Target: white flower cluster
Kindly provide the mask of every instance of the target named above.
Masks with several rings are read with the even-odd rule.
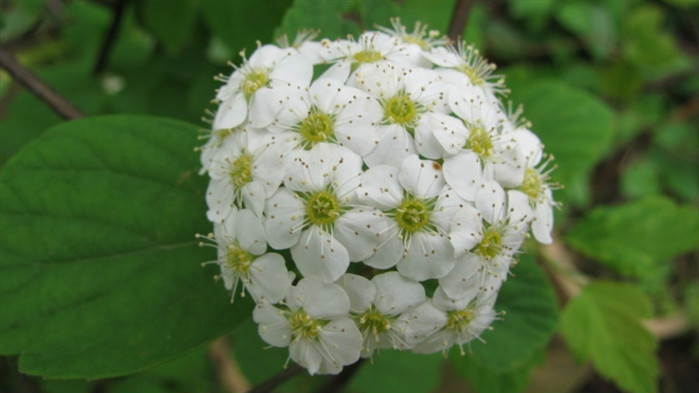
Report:
[[[226,287],[234,294],[248,292],[257,304],[253,316],[262,338],[272,346],[289,347],[290,358],[313,373],[333,374],[362,357],[370,357],[378,349],[408,350],[420,353],[444,351],[479,337],[497,315],[492,306],[530,227],[539,242],[550,243],[553,201],[547,160],[539,140],[513,112],[504,110],[500,97],[505,91],[504,82],[474,48],[461,42],[454,46],[419,24],[412,33],[395,20],[392,28],[366,32],[357,38],[314,41],[312,35],[303,35],[291,45],[260,45],[228,78],[215,96],[219,104],[209,139],[201,149],[202,169],[211,177],[206,196],[214,232],[205,238],[218,249],[218,263]]]

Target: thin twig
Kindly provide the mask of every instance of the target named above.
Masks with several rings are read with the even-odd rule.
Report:
[[[361,358],[358,361],[351,365],[345,367],[339,374],[335,376],[318,390],[317,393],[342,393],[344,390],[347,384],[359,369],[365,360]]]
[[[448,30],[448,37],[453,41],[457,41],[460,37],[463,32],[469,17],[471,7],[473,3],[472,0],[457,0],[454,6]]]
[[[129,0],[117,0],[113,7],[113,17],[112,22],[106,34],[97,60],[94,67],[93,72],[96,75],[102,72],[106,68],[112,48],[117,37],[126,4]]]
[[[210,343],[209,350],[209,355],[216,365],[217,374],[220,380],[221,384],[227,392],[234,393],[242,393],[247,392],[251,388],[250,384],[240,370],[234,358],[232,358],[229,342],[226,337],[222,337]]]
[[[289,379],[293,377],[304,369],[298,365],[294,364],[290,366],[261,384],[248,391],[248,393],[268,393]]]
[[[44,82],[32,72],[20,64],[12,54],[3,49],[0,49],[0,66],[6,69],[13,79],[24,86],[40,99],[46,103],[58,114],[62,117],[67,120],[84,117],[83,113],[53,89]]]

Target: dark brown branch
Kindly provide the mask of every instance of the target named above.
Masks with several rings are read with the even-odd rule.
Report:
[[[461,36],[467,23],[470,12],[473,2],[472,0],[457,0],[455,4],[453,9],[448,31],[448,37],[453,41],[457,41]]]
[[[97,60],[94,67],[93,72],[96,75],[102,72],[106,68],[112,48],[116,40],[123,16],[125,6],[128,0],[116,0],[113,6],[113,17],[112,22],[106,34]]]
[[[46,103],[58,114],[62,117],[67,120],[84,117],[84,114],[63,97],[44,82],[32,72],[20,64],[10,52],[0,48],[0,64],[12,77],[16,81],[25,87],[40,99]]]
[[[347,384],[359,369],[365,360],[361,358],[358,361],[351,365],[345,367],[341,372],[341,373],[335,376],[331,379],[316,392],[318,393],[342,393],[344,390]]]
[[[301,366],[294,364],[290,366],[261,384],[248,391],[248,393],[268,393],[272,391],[278,386],[294,376],[303,370],[304,370]]]

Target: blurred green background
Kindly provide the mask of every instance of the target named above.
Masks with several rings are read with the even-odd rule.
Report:
[[[528,249],[550,277],[561,309],[559,335],[524,368],[497,375],[469,361],[444,363],[441,356],[407,356],[388,352],[362,368],[346,389],[351,392],[595,392],[633,392],[696,393],[699,389],[699,250],[699,1],[695,0],[491,0],[467,1],[468,17],[462,36],[481,50],[506,78],[512,103],[525,105],[525,114],[550,151],[555,153],[558,166],[553,178],[566,187],[555,194],[564,206],[557,212],[556,247]],[[147,114],[180,119],[202,126],[219,83],[212,76],[232,72],[227,62],[239,63],[241,49],[253,50],[258,40],[265,43],[307,27],[321,30],[320,37],[341,37],[388,24],[395,15],[410,29],[417,20],[446,33],[455,7],[455,1],[377,0],[302,1],[298,0],[18,0],[0,2],[0,44],[88,116],[106,114]],[[225,392],[234,390],[227,383],[219,352],[231,355],[242,375],[232,378],[254,385],[277,373],[286,360],[284,351],[264,350],[250,320],[237,327],[225,342],[193,350],[186,356],[131,376],[93,381],[40,379],[19,374],[16,357],[0,358],[0,392],[90,393]],[[65,121],[1,70],[0,75],[0,166],[46,129]],[[595,325],[596,315],[613,315],[625,297],[642,299],[627,306],[639,308],[634,324],[641,318],[654,320],[648,327],[653,336],[630,339],[626,325]],[[315,390],[328,379],[297,376],[280,389],[287,392]],[[607,355],[617,349],[639,348],[639,358],[652,356],[648,371],[657,383],[644,383],[643,367],[634,367],[634,350]],[[584,287],[588,283],[611,282],[612,290],[604,285]],[[617,356],[633,365],[620,366]],[[406,374],[418,376],[405,383]]]

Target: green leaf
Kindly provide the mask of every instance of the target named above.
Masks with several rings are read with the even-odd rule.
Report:
[[[529,359],[519,366],[511,370],[503,372],[499,372],[481,364],[467,354],[464,356],[459,356],[458,351],[452,350],[450,357],[451,363],[457,373],[468,380],[477,392],[486,393],[513,393],[520,392],[526,389],[529,383],[533,368],[542,362],[546,353],[545,347],[542,347]]]
[[[557,13],[557,20],[565,27],[577,35],[586,44],[587,48],[596,59],[605,59],[611,54],[615,47],[617,37],[616,26],[609,9],[605,5],[592,2],[578,1],[563,3]]]
[[[144,24],[158,39],[169,53],[174,53],[180,50],[189,40],[192,34],[198,15],[199,0],[178,0],[175,5],[171,2],[159,0],[140,0],[137,4],[137,11]]]
[[[24,373],[52,378],[100,378],[132,373],[175,357],[216,337],[236,325],[251,310],[248,303],[240,301],[231,306],[228,293],[211,279],[216,268],[203,269],[199,262],[214,259],[213,253],[197,246],[193,233],[210,231],[210,225],[205,218],[204,192],[206,179],[197,175],[198,160],[191,147],[197,144],[195,127],[183,122],[140,116],[111,116],[72,121],[55,127],[27,146],[10,161],[0,174],[0,308],[4,314],[0,322],[0,354],[20,354],[19,367]]]
[[[259,1],[221,0],[217,1],[203,1],[201,5],[205,21],[210,28],[229,48],[234,54],[246,48],[249,54],[256,48],[255,43],[259,40],[263,45],[269,42],[274,38],[270,33],[281,21],[285,11],[290,6],[290,0],[265,0],[263,7]],[[293,39],[294,33],[290,37]]]
[[[639,277],[655,274],[657,265],[670,259],[675,256],[696,248],[699,241],[699,213],[696,208],[677,205],[669,199],[657,196],[618,206],[599,207],[593,210],[572,228],[566,237],[568,244],[590,257],[595,258],[607,266],[623,274]]]
[[[485,343],[475,340],[470,343],[473,359],[482,365],[499,372],[507,372],[528,363],[534,354],[547,343],[555,330],[557,322],[557,307],[554,293],[549,281],[530,255],[526,254],[521,257],[520,263],[511,271],[514,276],[504,283],[497,300],[495,310],[505,312],[500,321],[496,321],[493,325],[493,330],[487,331],[481,336]]]
[[[349,18],[349,14],[352,4],[352,0],[327,1],[311,0],[295,0],[283,16],[282,22],[275,32],[275,36],[280,36],[286,34],[292,41],[298,31],[312,29],[320,30],[320,37],[332,39],[339,38],[343,38],[348,34],[359,34],[361,30],[358,25]]]
[[[355,393],[383,393],[387,392],[418,393],[433,391],[439,383],[441,366],[444,360],[440,354],[424,355],[392,350],[384,350],[375,354],[371,362],[367,361],[361,367],[349,385],[348,390]]]
[[[621,389],[636,393],[655,393],[659,368],[654,352],[657,346],[657,339],[642,326],[640,319],[650,317],[652,310],[651,304],[643,292],[633,285],[609,282],[597,282],[586,286],[579,296],[570,301],[561,315],[561,332],[571,350],[578,360],[591,360],[594,367],[600,374],[613,380]]]
[[[524,116],[532,122],[532,129],[546,146],[546,151],[555,155],[557,168],[552,174],[553,180],[565,185],[568,181],[587,174],[609,149],[613,135],[613,112],[597,98],[582,90],[574,88],[560,82],[536,78],[521,81],[515,85],[510,85],[512,92],[510,98],[516,103],[524,103]]]

